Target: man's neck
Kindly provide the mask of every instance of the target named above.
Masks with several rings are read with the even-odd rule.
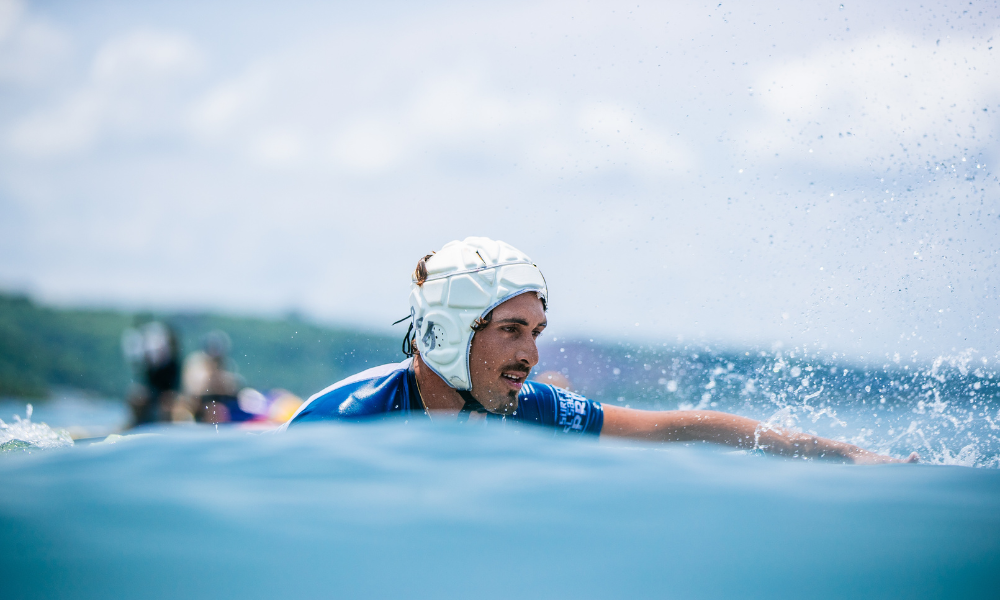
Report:
[[[435,413],[452,414],[457,415],[464,405],[465,401],[457,391],[449,385],[422,361],[418,353],[413,360],[415,375],[421,399],[426,409]]]

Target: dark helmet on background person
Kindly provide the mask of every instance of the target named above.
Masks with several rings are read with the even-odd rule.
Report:
[[[204,352],[209,356],[217,360],[225,360],[229,353],[231,348],[231,342],[229,336],[224,331],[218,330],[213,330],[206,335],[203,342]]]

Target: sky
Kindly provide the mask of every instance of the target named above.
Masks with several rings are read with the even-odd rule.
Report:
[[[996,165],[1000,149],[1000,7],[997,2],[742,2],[738,3],[514,2],[192,2],[0,2],[0,287],[61,305],[221,311],[262,315],[301,314],[318,321],[381,328],[407,313],[408,279],[418,258],[452,240],[480,234],[511,243],[535,259],[549,282],[551,335],[771,348],[804,346],[871,360],[928,358],[971,351],[989,360],[1000,360],[1000,186]]]

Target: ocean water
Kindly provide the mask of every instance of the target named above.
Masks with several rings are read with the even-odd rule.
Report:
[[[916,450],[925,463],[1000,468],[1000,357],[984,355],[971,348],[931,357],[887,355],[881,360],[831,353],[806,347],[733,350],[727,351],[704,346],[672,347],[667,345],[595,344],[571,340],[545,343],[539,370],[557,370],[568,377],[578,392],[603,402],[643,409],[705,409],[732,412],[777,425],[849,442],[884,454],[903,457]]]
[[[297,598],[710,598],[791,596],[873,598],[995,597],[1000,581],[1000,470],[928,465],[853,466],[771,458],[701,446],[611,445],[591,440],[569,440],[532,428],[466,426],[394,420],[364,425],[317,425],[275,435],[196,427],[104,443],[0,454],[0,587],[3,598]]]
[[[647,347],[587,358],[585,346],[561,346],[544,360],[567,375],[579,390],[603,401],[641,408],[703,408],[729,411],[851,442],[899,457],[918,450],[923,464],[862,467],[764,456],[704,445],[618,445],[496,423],[484,427],[399,419],[356,425],[322,424],[273,435],[206,426],[162,428],[98,443],[73,442],[67,430],[111,432],[125,424],[122,404],[78,395],[38,404],[28,420],[23,401],[0,404],[0,598],[354,597],[361,598],[709,598],[797,596],[840,598],[995,598],[1000,587],[1000,395],[993,363],[969,352],[924,363],[901,361],[865,368],[799,351],[726,354],[703,349],[667,352]]]
[[[9,424],[26,417],[27,405],[31,405],[31,421],[37,424],[43,423],[55,430],[62,430],[74,438],[97,437],[119,432],[128,425],[132,414],[124,401],[90,395],[77,390],[63,388],[54,390],[50,398],[26,400],[11,398],[0,398],[0,420]],[[2,430],[0,428],[0,443],[4,442]]]

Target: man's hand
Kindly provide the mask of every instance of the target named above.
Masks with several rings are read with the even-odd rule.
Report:
[[[765,425],[758,421],[718,411],[645,411],[604,404],[604,422],[601,435],[662,442],[679,441],[704,441],[746,449],[759,449],[775,455],[841,460],[858,464],[910,463],[919,461],[919,456],[914,452],[905,461],[867,451],[854,445]]]

